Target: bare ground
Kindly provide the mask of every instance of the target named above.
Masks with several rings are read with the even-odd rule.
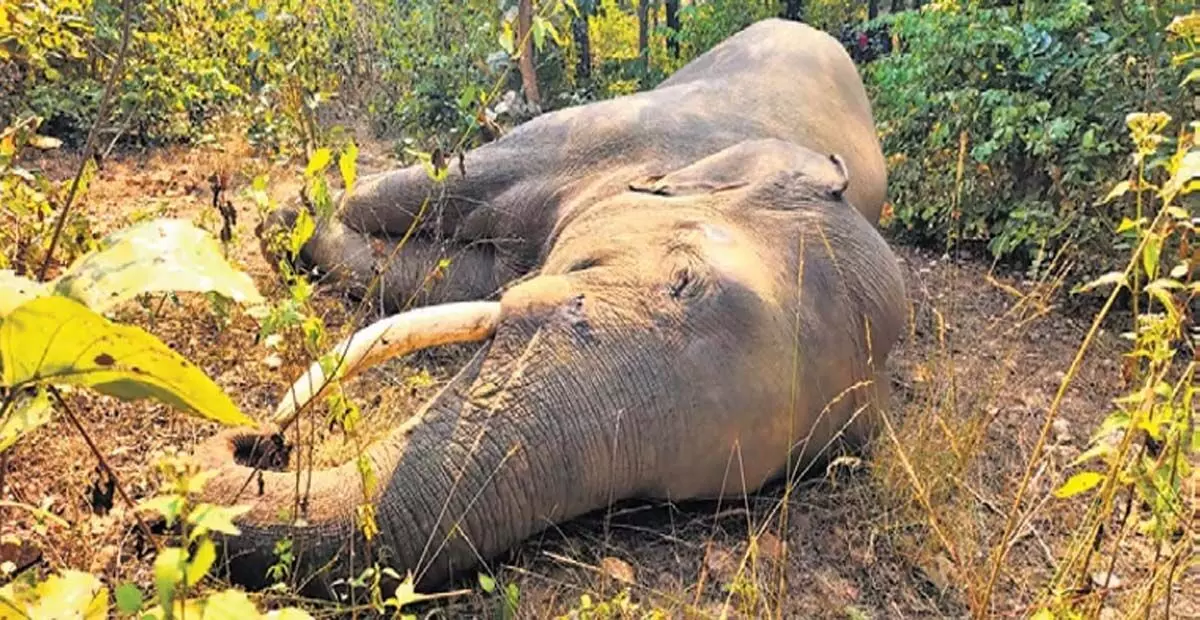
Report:
[[[956,260],[893,244],[906,273],[913,313],[910,328],[891,361],[894,390],[888,428],[863,460],[843,459],[817,468],[793,486],[779,484],[737,501],[671,505],[630,503],[547,530],[489,567],[502,583],[516,583],[520,590],[519,617],[551,617],[578,607],[584,593],[599,603],[627,590],[630,602],[677,617],[897,618],[961,617],[984,582],[992,552],[1052,400],[1092,320],[1048,305],[1037,284],[995,274],[977,262]],[[131,579],[149,587],[151,552],[118,496],[108,511],[94,457],[80,433],[62,417],[13,449],[2,499],[38,506],[63,518],[71,527],[39,523],[28,512],[0,507],[0,538],[33,544],[41,553],[40,566],[101,571],[112,584]],[[83,206],[103,233],[145,216],[191,217],[215,225],[208,177],[216,171],[229,175],[239,220],[231,256],[253,276],[265,295],[282,295],[254,240],[255,207],[240,191],[256,173],[271,172],[273,196],[281,200],[297,190],[297,169],[257,161],[241,146],[220,149],[169,149],[106,161]],[[1110,333],[1101,333],[1062,402],[1060,421],[1050,431],[1047,455],[1034,470],[1025,506],[1038,507],[1021,525],[998,580],[991,610],[995,617],[1027,617],[1042,593],[1039,589],[1066,551],[1086,504],[1050,496],[1123,386],[1119,366],[1123,343]],[[254,321],[235,310],[228,324],[222,324],[202,297],[181,295],[181,304],[164,303],[157,314],[132,304],[118,318],[144,326],[206,370],[250,415],[265,416],[305,361],[287,354],[281,367],[270,367]],[[163,453],[189,450],[217,428],[155,404],[129,404],[77,391],[68,397],[79,420],[134,501],[156,493],[154,462]],[[368,425],[377,433],[395,424],[453,374],[452,356],[425,357],[431,382],[417,368],[395,364],[356,381]],[[1133,595],[1151,547],[1135,537],[1121,545],[1107,595],[1114,605]],[[449,617],[491,615],[502,603],[467,581],[476,591],[423,610]],[[1200,617],[1200,575],[1193,569],[1176,580],[1172,613],[1177,617]],[[346,334],[350,305],[324,293],[316,299],[333,339]],[[74,168],[69,156],[56,156],[42,163],[58,179]],[[331,441],[323,447],[327,463],[346,457],[347,448]],[[378,155],[360,164],[362,173],[387,167],[389,159]],[[378,145],[363,148],[364,153],[383,153]]]

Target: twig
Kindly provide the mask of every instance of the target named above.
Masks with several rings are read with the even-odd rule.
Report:
[[[75,200],[81,180],[94,149],[99,127],[107,116],[112,94],[117,81],[122,74],[130,40],[131,14],[130,0],[122,0],[123,20],[121,46],[115,63],[108,77],[96,117],[89,131],[78,167],[66,199],[60,211],[50,242],[39,271],[38,279],[44,281],[70,210]]]
[[[159,552],[159,545],[150,530],[136,510],[137,506],[125,491],[121,483],[98,448],[80,422],[57,388],[49,385],[48,391],[63,410],[67,418],[80,434],[96,458],[101,467],[113,482],[114,486],[124,502],[128,505],[142,533],[154,548]]]

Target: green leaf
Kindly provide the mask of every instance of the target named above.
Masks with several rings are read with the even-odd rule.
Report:
[[[205,231],[182,219],[159,219],[143,222],[118,232],[101,241],[98,249],[78,259],[54,284],[54,292],[81,302],[97,312],[102,312],[144,293],[168,291],[183,291],[203,293],[216,293],[242,304],[260,303],[264,301],[249,275],[232,267],[225,259],[220,244]]]
[[[332,154],[330,148],[321,148],[314,152],[308,162],[305,172],[305,177],[311,177],[325,170],[330,163]]]
[[[17,397],[7,416],[0,421],[0,453],[12,446],[18,440],[35,429],[48,423],[52,417],[52,411],[47,393],[44,388],[39,388],[35,395],[22,394]]]
[[[15,274],[14,270],[0,270],[0,318],[5,317],[21,304],[29,300],[48,294],[46,285]]]
[[[356,164],[359,151],[356,145],[352,143],[339,155],[339,168],[344,184],[346,193],[351,190],[356,180],[357,173]]]
[[[486,593],[493,593],[495,590],[496,584],[494,579],[490,576],[483,573],[478,573],[478,580],[481,587]]]
[[[0,372],[5,386],[14,387],[37,383],[69,384],[89,387],[105,394],[126,400],[153,398],[183,410],[226,425],[253,425],[253,421],[239,410],[226,394],[195,365],[140,328],[114,323],[70,299],[52,296],[34,299],[20,306],[0,323]]]
[[[198,583],[206,575],[216,559],[216,553],[215,546],[211,539],[206,538],[200,543],[186,569],[186,581],[187,585],[192,586]]]
[[[1061,499],[1069,498],[1092,489],[1105,479],[1105,475],[1096,472],[1084,471],[1076,474],[1069,479],[1060,487],[1054,491],[1054,495]]]
[[[135,585],[131,583],[124,583],[115,590],[115,596],[117,608],[122,614],[134,614],[142,610],[144,604],[143,595],[139,588]]]

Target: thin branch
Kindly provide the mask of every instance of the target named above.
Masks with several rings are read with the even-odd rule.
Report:
[[[61,394],[54,386],[49,386],[48,391],[63,410],[70,422],[80,434],[89,448],[97,459],[99,464],[111,481],[124,502],[128,505],[142,533],[157,552],[159,547],[149,528],[136,511],[137,505],[125,491],[120,481],[105,459],[100,451]]]
[[[98,129],[108,114],[113,92],[117,82],[122,74],[130,40],[131,20],[131,0],[122,0],[123,20],[121,46],[115,63],[107,79],[96,117],[89,131],[78,167],[66,199],[59,212],[58,218],[38,275],[38,279],[44,281],[71,208],[74,202],[88,162],[91,159],[98,133]]]

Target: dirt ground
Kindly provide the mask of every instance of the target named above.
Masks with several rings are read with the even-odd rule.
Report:
[[[911,326],[891,361],[894,390],[888,430],[864,459],[842,459],[812,472],[791,489],[779,484],[739,501],[677,505],[626,504],[549,529],[491,565],[501,582],[519,586],[518,617],[550,617],[578,607],[583,593],[598,603],[627,590],[629,601],[674,617],[898,618],[961,617],[986,574],[988,558],[1055,393],[1090,324],[1091,316],[1054,308],[1038,295],[1038,284],[991,273],[983,262],[942,256],[893,244],[906,272],[912,311]],[[0,508],[0,536],[35,544],[43,566],[101,571],[113,584],[130,578],[148,587],[150,556],[119,496],[108,511],[95,460],[80,433],[61,417],[14,448],[2,499],[42,507],[69,522],[69,528],[35,522],[27,512]],[[256,161],[244,147],[230,146],[115,157],[106,162],[83,204],[103,233],[145,216],[179,216],[217,223],[208,177],[216,171],[228,175],[239,218],[232,256],[254,277],[264,294],[276,299],[281,294],[253,236],[256,208],[241,191],[256,173],[271,172],[272,194],[280,201],[297,190],[298,168]],[[1123,343],[1110,331],[1101,333],[1064,400],[1045,458],[1035,471],[1026,505],[1039,507],[1021,527],[996,586],[994,617],[1027,617],[1067,546],[1086,505],[1050,496],[1122,388],[1119,365]],[[181,304],[165,303],[151,326],[147,310],[132,304],[118,318],[142,325],[203,368],[251,415],[265,416],[302,366],[293,358],[274,368],[253,320],[236,311],[224,326],[199,296],[181,296]],[[69,399],[83,426],[134,501],[155,494],[154,463],[164,453],[189,450],[217,428],[153,403],[128,404],[76,391]],[[372,427],[386,430],[453,375],[452,356],[424,357],[431,381],[422,380],[421,369],[395,364],[357,380],[356,393],[381,395],[361,402]],[[1139,582],[1135,566],[1154,549],[1134,537],[1123,545],[1109,581],[1111,601],[1138,594],[1127,586]],[[499,600],[474,592],[422,610],[440,617],[493,615]],[[1193,570],[1176,583],[1174,617],[1200,617],[1200,574]],[[345,334],[349,304],[322,292],[317,299],[332,338]],[[360,174],[389,166],[381,145],[360,145],[371,157],[360,163]],[[55,154],[42,163],[59,179],[74,168],[70,156]],[[336,445],[325,458],[340,458]]]

